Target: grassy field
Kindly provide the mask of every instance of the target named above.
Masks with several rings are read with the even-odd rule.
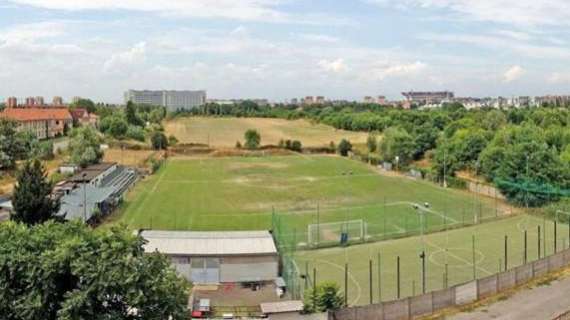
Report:
[[[296,258],[299,270],[304,274],[306,269],[312,278],[313,268],[317,268],[317,282],[330,281],[336,282],[344,289],[344,269],[347,262],[349,267],[348,298],[350,305],[361,305],[370,303],[369,261],[373,260],[372,298],[374,302],[378,302],[380,294],[384,302],[397,298],[396,261],[400,255],[401,275],[401,298],[421,293],[421,262],[419,256],[424,247],[426,252],[427,291],[442,289],[446,282],[450,286],[472,280],[475,266],[475,276],[479,278],[486,277],[504,269],[504,238],[508,235],[508,252],[507,261],[509,269],[522,264],[524,255],[524,231],[527,230],[528,243],[527,250],[527,261],[537,260],[538,254],[538,232],[537,227],[541,225],[541,255],[554,253],[554,222],[527,215],[520,215],[496,221],[456,230],[395,240],[358,245],[342,248],[324,249],[298,252]],[[568,248],[569,233],[567,225],[558,225],[557,249]],[[381,255],[381,276],[378,278],[378,254]],[[473,250],[472,236],[475,236],[475,250]],[[445,274],[447,263],[447,280]]]
[[[310,146],[315,147],[326,146],[333,140],[336,144],[343,138],[347,138],[353,143],[366,143],[367,133],[338,130],[328,126],[319,124],[313,124],[305,120],[298,120],[292,121],[280,119],[250,118],[193,118],[179,118],[165,123],[165,129],[168,135],[173,134],[181,143],[199,143],[208,144],[215,147],[234,147],[238,140],[243,143],[244,132],[249,129],[257,129],[261,135],[263,145],[277,145],[281,139],[300,140],[304,146]]]
[[[419,213],[412,205],[428,202],[431,206],[425,210],[425,227],[430,230],[473,223],[475,219],[495,217],[501,209],[493,199],[477,197],[461,191],[440,188],[433,184],[407,178],[383,176],[374,168],[359,162],[333,156],[283,156],[279,157],[254,157],[206,158],[178,160],[173,158],[154,175],[139,183],[129,196],[125,207],[112,220],[126,223],[133,228],[212,230],[232,230],[267,229],[272,227],[272,209],[280,220],[279,226],[287,227],[297,243],[307,242],[307,224],[363,219],[367,224],[367,234],[381,239],[409,235],[420,231]],[[322,240],[338,241],[333,229],[329,240],[324,233]]]

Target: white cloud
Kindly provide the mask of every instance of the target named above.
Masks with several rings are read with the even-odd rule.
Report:
[[[320,43],[337,43],[341,40],[339,38],[324,34],[305,33],[301,33],[299,34],[293,34],[293,36],[298,38],[309,42]]]
[[[506,83],[510,83],[514,81],[518,80],[523,77],[526,72],[526,70],[520,66],[519,65],[515,65],[506,70],[503,75],[503,81]]]
[[[384,5],[388,5],[400,8],[410,8],[439,9],[446,10],[461,17],[479,21],[488,21],[500,23],[524,26],[535,25],[570,25],[570,3],[566,0],[365,0],[365,1]]]
[[[57,22],[54,21],[50,22],[42,22],[16,25],[0,30],[0,40],[7,44],[29,42],[41,39],[52,38],[62,35],[66,28],[66,24],[62,22]]]
[[[554,84],[569,84],[570,82],[570,73],[567,73],[555,72],[551,74],[550,74],[547,79],[548,82]]]
[[[427,67],[425,63],[417,61],[413,63],[404,63],[388,65],[385,66],[376,70],[376,73],[381,80],[391,77],[411,77],[416,76],[423,72]]]
[[[485,34],[436,34],[429,33],[425,34],[420,34],[417,38],[432,42],[452,43],[452,42],[468,44],[477,46],[511,51],[517,54],[526,56],[532,58],[555,59],[566,59],[570,58],[570,49],[564,46],[542,45],[532,44],[527,41],[521,41],[498,36],[494,34],[489,35]]]
[[[103,64],[103,70],[108,73],[119,72],[124,72],[128,71],[131,67],[140,65],[145,62],[146,58],[146,42],[141,42],[126,51],[114,54]]]
[[[166,16],[181,17],[219,18],[249,21],[257,21],[281,23],[327,24],[352,24],[349,20],[323,14],[313,13],[290,15],[278,9],[279,5],[284,1],[280,0],[163,0],[159,1],[155,0],[7,0],[13,3],[47,9],[73,11],[96,10],[125,10],[156,13]]]
[[[332,60],[323,59],[318,62],[318,66],[324,70],[329,72],[338,73],[344,72],[350,69],[348,67],[345,63],[343,58],[338,58],[338,59]]]

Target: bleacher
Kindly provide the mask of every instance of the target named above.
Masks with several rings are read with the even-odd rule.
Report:
[[[111,187],[116,190],[113,195],[116,198],[120,198],[129,188],[132,185],[136,182],[137,178],[137,172],[133,169],[127,168],[123,166],[118,166],[116,170],[104,178],[101,183],[101,186],[106,187]]]

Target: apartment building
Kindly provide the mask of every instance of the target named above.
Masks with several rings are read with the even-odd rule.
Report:
[[[206,91],[201,90],[197,91],[192,91],[188,90],[184,91],[171,91],[163,90],[159,91],[147,90],[128,90],[124,95],[125,103],[130,101],[136,104],[141,104],[162,106],[171,112],[181,110],[189,110],[204,105],[206,102]]]

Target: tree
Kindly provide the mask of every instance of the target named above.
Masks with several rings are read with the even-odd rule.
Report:
[[[339,286],[333,282],[325,282],[318,285],[314,291],[312,287],[306,290],[304,302],[304,312],[307,313],[322,312],[338,310],[344,306],[344,296],[340,292]]]
[[[131,101],[129,101],[126,106],[125,109],[125,118],[128,124],[138,126],[143,126],[144,124],[138,116],[137,113],[137,108],[135,104]]]
[[[95,113],[97,109],[94,102],[92,100],[88,99],[79,99],[79,100],[71,105],[71,109],[80,108],[86,109],[89,113]]]
[[[298,140],[293,140],[291,144],[291,150],[297,152],[301,152],[302,150],[302,143]]]
[[[124,138],[127,134],[129,129],[129,125],[127,121],[121,117],[119,116],[114,116],[109,118],[108,127],[107,127],[105,132],[106,132],[114,138],[119,139],[120,139]]]
[[[400,164],[405,165],[409,163],[414,157],[416,150],[416,146],[413,137],[408,132],[401,128],[391,127],[384,132],[384,136],[380,145],[380,151],[385,161],[396,161]]]
[[[373,153],[376,152],[378,145],[378,140],[376,135],[372,133],[370,133],[367,138],[367,146],[369,153]]]
[[[16,133],[17,123],[13,121],[5,119],[0,119],[0,168],[5,169],[12,169],[15,167],[17,155],[20,149],[16,137]]]
[[[10,216],[12,220],[30,225],[39,224],[51,219],[58,218],[54,215],[59,211],[60,205],[59,201],[51,196],[53,185],[48,179],[45,170],[38,159],[31,161],[26,161],[22,169],[19,171],[12,201],[14,209],[14,213]]]
[[[178,139],[173,135],[169,135],[168,138],[168,144],[169,146],[173,146],[179,143]]]
[[[166,150],[168,146],[168,140],[164,133],[159,131],[156,131],[152,133],[151,138],[151,145],[153,149],[158,150]]]
[[[496,182],[500,190],[511,202],[524,206],[540,206],[553,199],[540,190],[528,187],[540,185],[564,189],[570,188],[570,165],[562,161],[561,157],[555,147],[547,145],[545,131],[531,123],[527,123],[520,126],[508,126],[499,131],[491,142],[481,153],[481,172],[490,180]]]
[[[71,139],[69,145],[69,149],[72,162],[81,166],[81,167],[85,167],[91,164],[99,163],[103,156],[103,152],[100,148],[101,139],[95,129],[89,126],[78,128],[73,130],[71,134]]]
[[[250,129],[246,131],[244,136],[245,140],[245,145],[244,143],[245,148],[250,149],[257,149],[259,146],[261,141],[261,137],[257,130],[251,129]]]
[[[185,282],[177,276],[166,257],[158,253],[144,254],[143,239],[123,227],[113,227],[109,230],[93,230],[79,222],[61,223],[49,222],[31,227],[11,222],[0,225],[0,251],[2,255],[0,270],[5,270],[0,278],[0,313],[3,319],[15,320],[26,319],[62,320],[83,319],[103,320],[108,319],[187,319],[187,295]]]
[[[339,152],[341,156],[345,157],[349,155],[347,154],[352,151],[352,145],[349,140],[343,139],[342,139],[340,143],[338,145],[338,152]]]

